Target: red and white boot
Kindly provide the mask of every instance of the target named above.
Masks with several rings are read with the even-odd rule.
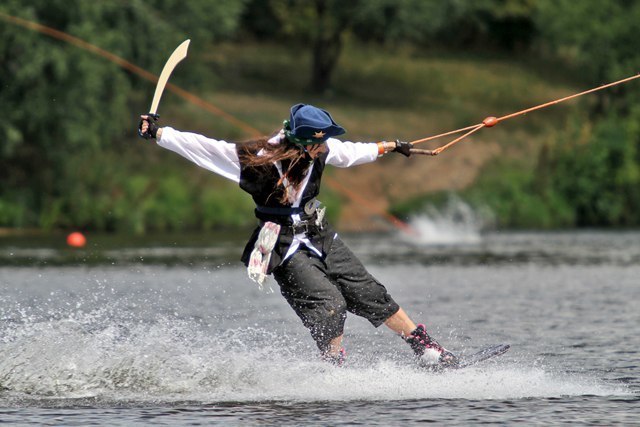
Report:
[[[427,333],[426,328],[423,324],[419,324],[413,332],[407,337],[403,337],[407,343],[409,343],[418,358],[421,365],[429,367],[455,367],[459,362],[458,358],[454,354],[443,347]]]

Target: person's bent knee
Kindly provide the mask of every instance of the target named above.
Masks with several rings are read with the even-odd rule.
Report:
[[[345,303],[334,304],[330,307],[324,307],[321,313],[316,312],[312,319],[310,318],[305,319],[305,323],[318,347],[323,353],[328,351],[332,340],[342,335],[344,331],[344,326],[347,315],[346,308],[346,304]]]

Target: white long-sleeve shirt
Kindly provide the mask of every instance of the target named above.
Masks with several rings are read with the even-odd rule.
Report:
[[[178,131],[170,127],[163,127],[161,136],[157,141],[158,145],[177,153],[201,167],[211,171],[235,182],[239,182],[240,176],[240,166],[236,148],[236,144],[210,138],[195,133]],[[326,142],[329,152],[325,164],[343,168],[376,161],[378,155],[378,147],[376,143],[369,143],[342,141],[330,137]],[[272,141],[277,143],[278,134]]]
[[[195,133],[178,131],[170,127],[163,127],[161,137],[157,140],[157,144],[179,154],[199,166],[235,182],[239,183],[241,170],[236,148],[236,144],[210,138]],[[378,147],[376,143],[369,143],[342,141],[330,137],[326,142],[329,151],[325,163],[334,166],[344,168],[375,161],[378,157]],[[305,234],[299,234],[294,237],[293,242],[284,258],[285,259],[292,255],[302,243],[319,255],[320,251],[311,244]],[[297,192],[297,197],[292,203],[292,207],[299,207],[311,172],[312,165],[308,171]],[[270,143],[278,144],[283,136],[282,132],[270,140]],[[299,215],[291,215],[294,223],[300,220]]]

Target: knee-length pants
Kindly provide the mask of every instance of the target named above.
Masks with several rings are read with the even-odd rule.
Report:
[[[336,236],[326,257],[322,259],[302,246],[288,259],[273,271],[274,276],[280,287],[282,294],[311,333],[320,350],[324,352],[328,350],[330,341],[343,334],[347,311],[363,317],[370,321],[374,327],[378,327],[399,310],[399,306],[388,293],[385,287],[368,272],[360,261],[340,239]]]

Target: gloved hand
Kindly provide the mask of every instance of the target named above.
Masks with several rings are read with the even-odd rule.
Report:
[[[150,113],[145,115],[141,115],[141,119],[139,123],[138,132],[139,136],[145,139],[149,139],[156,138],[156,135],[159,128],[157,122],[159,118],[159,114],[152,114]]]
[[[395,148],[391,151],[393,152],[397,152],[407,157],[411,156],[411,149],[413,148],[413,144],[407,142],[399,141],[401,140],[396,140],[395,144],[396,144]]]

